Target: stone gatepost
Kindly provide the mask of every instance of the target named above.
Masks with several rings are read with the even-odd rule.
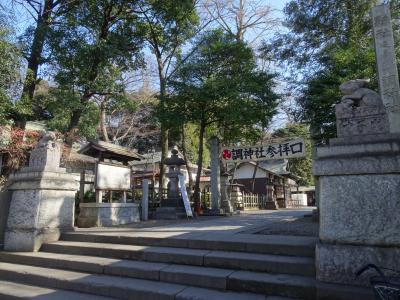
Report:
[[[59,167],[61,154],[61,143],[58,142],[54,133],[48,133],[41,139],[36,147],[32,152],[30,157],[29,166],[24,168],[13,175],[9,177],[8,190],[12,192],[12,196],[5,235],[4,249],[7,251],[38,251],[43,243],[56,241],[59,239],[61,232],[72,230],[74,225],[74,211],[75,195],[79,185],[78,178],[74,175],[66,173],[65,169]]]
[[[218,215],[222,213],[221,208],[221,195],[220,168],[219,145],[219,138],[215,136],[210,139],[211,168],[211,174],[210,178],[211,182],[211,209],[210,213],[213,214]]]
[[[330,140],[330,146],[317,148],[312,172],[318,179],[320,225],[319,236],[320,241],[316,248],[316,259],[317,279],[321,282],[365,285],[369,284],[367,276],[355,279],[355,271],[369,263],[388,268],[397,268],[400,258],[400,144],[400,135],[390,133],[389,119],[379,94],[366,88],[366,80],[354,80],[342,85],[341,90],[345,95],[336,107],[338,138]]]

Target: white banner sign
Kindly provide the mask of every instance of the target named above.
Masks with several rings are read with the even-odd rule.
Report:
[[[300,158],[305,156],[305,143],[303,139],[297,139],[295,140],[289,141],[277,144],[261,145],[255,146],[233,147],[223,147],[221,153],[221,157],[222,161],[227,162],[259,161],[264,160],[279,159],[296,158]]]
[[[129,190],[131,187],[131,169],[127,167],[123,167],[115,166],[104,164],[99,163],[97,167],[97,181],[96,188],[104,190]]]
[[[190,205],[186,189],[186,186],[184,176],[180,175],[179,176],[179,183],[182,197],[183,201],[187,216],[189,217],[193,217],[192,211]]]

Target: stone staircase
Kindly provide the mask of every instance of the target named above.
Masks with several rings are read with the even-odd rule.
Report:
[[[265,300],[292,299],[316,299],[318,285],[315,279],[314,254],[316,239],[307,237],[275,236],[239,234],[229,236],[213,235],[206,237],[186,236],[161,237],[153,236],[149,233],[135,236],[123,235],[116,233],[100,234],[74,232],[63,235],[60,241],[43,245],[40,252],[32,253],[16,253],[0,252],[0,299],[136,299],[216,300],[227,299]],[[319,292],[323,299],[368,299],[363,290],[357,288],[345,290],[340,294],[335,286],[325,285]]]

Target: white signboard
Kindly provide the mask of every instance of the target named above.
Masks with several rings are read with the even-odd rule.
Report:
[[[131,187],[131,169],[127,167],[122,167],[104,164],[99,163],[97,167],[96,182],[97,182],[96,187],[97,189],[108,190],[129,190]]]
[[[185,176],[179,175],[179,183],[182,197],[183,201],[187,216],[189,217],[193,217],[192,211],[190,205],[190,204],[187,193],[186,188],[184,177]]]
[[[258,161],[266,160],[277,159],[297,158],[305,157],[305,143],[303,139],[297,139],[295,140],[289,141],[277,144],[271,144],[254,146],[234,147],[223,147],[220,155],[223,162],[228,162]]]

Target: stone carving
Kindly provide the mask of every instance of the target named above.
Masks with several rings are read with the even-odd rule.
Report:
[[[341,103],[336,106],[336,113],[345,113],[351,111],[357,107],[366,107],[371,106],[378,107],[383,106],[381,97],[378,93],[372,90],[367,88],[368,84],[371,81],[367,79],[359,79],[355,80],[351,80],[341,85],[340,88],[341,91],[344,95],[342,99]]]
[[[342,84],[339,88],[344,95],[340,103],[335,106],[337,122],[338,137],[342,137],[360,135],[367,135],[385,133],[389,131],[388,119],[385,108],[383,105],[382,100],[379,94],[372,90],[367,88],[369,81],[368,79],[355,79]]]
[[[57,139],[57,138],[54,132],[48,132],[42,137],[35,148],[31,153],[29,163],[29,168],[40,169],[57,169],[59,168],[61,153],[61,146]]]

